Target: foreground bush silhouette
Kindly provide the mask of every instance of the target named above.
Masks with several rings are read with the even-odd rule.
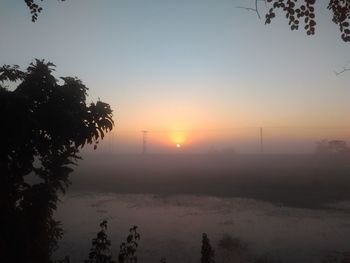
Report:
[[[206,233],[203,233],[202,236],[202,240],[201,257],[201,263],[215,263],[214,255],[214,251],[211,246],[210,243],[209,239]]]
[[[106,233],[107,227],[107,221],[105,220],[100,223],[100,230],[97,234],[96,238],[92,239],[92,248],[90,249],[89,258],[83,262],[87,263],[113,263],[117,262],[112,259],[112,255],[110,250],[111,242],[108,238]],[[118,263],[134,263],[138,262],[138,259],[136,253],[138,246],[138,242],[140,239],[140,235],[137,231],[137,226],[133,226],[133,227],[129,229],[129,234],[124,242],[120,245],[120,249],[118,257]],[[202,252],[201,263],[214,263],[214,251],[211,247],[210,242],[208,238],[206,233],[203,233],[202,238],[202,247],[201,254]],[[160,261],[162,263],[166,263],[166,258],[161,258]]]
[[[100,224],[100,230],[97,234],[96,238],[92,238],[92,247],[89,254],[89,258],[83,262],[87,263],[117,263],[113,260],[110,246],[111,248],[111,242],[107,236],[107,221],[103,220]],[[138,242],[140,239],[140,235],[137,231],[137,225],[129,229],[129,234],[126,239],[126,241],[121,244],[118,259],[118,263],[136,263],[138,260],[136,253],[138,246]],[[282,263],[282,261],[273,257],[273,256],[267,253],[260,255],[248,254],[244,257],[222,258],[217,260],[220,262],[242,262],[265,263]],[[232,238],[230,235],[226,234],[218,242],[219,248],[230,251],[232,253],[240,253],[244,250],[248,250],[246,246],[239,238]],[[206,233],[203,233],[202,238],[202,245],[200,262],[208,262],[215,263],[214,252],[211,246],[209,239]],[[350,262],[350,253],[345,252],[341,253],[334,251],[334,253],[329,254],[320,261],[323,263],[336,263],[340,262],[345,263]],[[69,257],[66,256],[66,258],[54,263],[70,263]],[[162,257],[159,262],[163,263],[167,262],[166,258]]]
[[[58,194],[65,191],[69,184],[69,175],[73,170],[71,166],[80,159],[79,152],[86,144],[92,144],[96,147],[99,139],[103,139],[105,133],[113,129],[112,111],[109,105],[100,101],[86,105],[87,88],[79,79],[70,77],[61,78],[63,84],[59,84],[57,79],[52,75],[54,64],[40,60],[36,60],[24,71],[20,70],[18,66],[11,66],[5,65],[0,68],[0,116],[2,123],[0,134],[2,141],[0,149],[0,252],[2,256],[2,262],[50,262],[52,253],[57,246],[57,241],[63,235],[59,222],[53,219],[53,212],[57,209]],[[12,88],[19,83],[13,91],[8,89],[7,84]]]
[[[108,238],[106,233],[107,227],[107,222],[105,219],[104,221],[100,223],[100,230],[97,234],[97,237],[92,240],[92,247],[89,254],[89,259],[88,259],[83,262],[88,263],[116,263],[112,259],[111,251],[110,250],[111,242]]]
[[[118,258],[119,263],[136,263],[137,261],[136,250],[138,246],[138,243],[137,243],[140,239],[140,235],[137,231],[137,226],[133,226],[133,227],[129,229],[129,234],[126,239],[126,242],[123,242],[120,246],[120,250]]]
[[[96,238],[92,239],[92,247],[89,254],[89,258],[83,262],[87,263],[117,263],[112,259],[112,255],[110,250],[111,242],[108,238],[106,233],[107,227],[107,221],[105,220],[100,223],[100,230],[97,234]],[[140,235],[137,231],[137,226],[133,226],[133,227],[129,229],[129,234],[124,242],[120,245],[120,249],[118,257],[118,263],[136,263],[137,261],[136,251],[138,246],[138,242],[140,239]]]

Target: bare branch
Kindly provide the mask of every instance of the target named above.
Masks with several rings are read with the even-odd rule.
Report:
[[[267,6],[266,0],[255,0],[255,8],[252,7],[238,6],[236,8],[244,9],[248,11],[252,11],[256,13],[259,19],[261,19],[261,16],[259,12],[258,6],[258,2],[264,2],[266,7],[266,4]]]
[[[259,12],[254,8],[247,7],[237,6],[236,8],[244,9],[248,11],[252,11],[256,13],[259,19],[261,19]]]
[[[335,75],[337,76],[347,71],[350,71],[350,68],[343,67],[343,70],[338,72],[336,71],[334,71]]]
[[[258,0],[255,0],[255,9],[259,19],[261,19],[258,9]]]

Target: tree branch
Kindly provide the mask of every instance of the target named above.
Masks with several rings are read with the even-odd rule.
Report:
[[[260,20],[261,18],[261,17],[257,9],[248,7],[238,6],[236,8],[244,9],[248,11],[251,11],[256,12],[257,15]]]
[[[259,19],[261,19],[261,16],[259,12],[258,6],[258,2],[264,2],[266,7],[266,0],[255,0],[255,8],[252,7],[238,6],[236,8],[244,9],[248,11],[252,11],[256,13]]]
[[[343,67],[343,70],[338,72],[336,71],[334,71],[335,75],[337,76],[347,71],[350,71],[350,68]]]

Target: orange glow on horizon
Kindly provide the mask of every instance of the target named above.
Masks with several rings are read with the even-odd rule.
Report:
[[[185,131],[177,131],[175,132],[170,132],[168,136],[171,142],[177,146],[183,144],[187,139],[187,135]]]

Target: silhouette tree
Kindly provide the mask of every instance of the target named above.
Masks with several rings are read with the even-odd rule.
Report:
[[[107,221],[105,220],[100,223],[101,230],[97,233],[97,237],[92,240],[92,247],[89,254],[89,258],[83,262],[87,263],[116,263],[112,258],[111,252],[110,250],[111,242],[108,238],[106,233],[107,227]],[[137,231],[137,226],[134,226],[129,229],[129,234],[126,239],[126,242],[121,242],[120,249],[118,257],[118,262],[123,263],[136,263],[137,261],[136,251],[138,246],[138,240],[140,240],[140,235]]]
[[[84,145],[91,144],[97,145],[99,139],[103,139],[105,133],[113,129],[112,111],[109,105],[100,101],[86,105],[87,88],[79,79],[70,77],[61,78],[64,84],[59,84],[57,79],[52,75],[55,65],[38,59],[29,66],[25,72],[20,70],[18,66],[11,66],[5,65],[0,68],[0,116],[2,124],[0,135],[2,139],[0,150],[0,252],[5,262],[49,262],[52,253],[57,246],[57,240],[63,235],[59,222],[53,219],[53,213],[56,209],[59,193],[64,192],[69,184],[69,174],[73,171],[72,166],[80,159],[79,152]],[[14,86],[20,84],[11,92],[6,85]]]
[[[110,250],[111,242],[108,238],[106,233],[107,227],[107,221],[105,220],[100,223],[100,226],[101,230],[97,233],[97,237],[92,240],[92,247],[89,254],[89,259],[88,259],[83,262],[88,263],[116,263],[112,259],[111,251]]]
[[[133,227],[129,229],[129,234],[126,239],[126,242],[124,242],[120,245],[120,249],[118,259],[119,263],[136,263],[137,261],[136,250],[138,246],[138,245],[137,241],[140,240],[140,235],[137,231],[137,226],[133,226]]]
[[[201,263],[215,263],[214,255],[214,251],[211,246],[210,243],[210,242],[206,233],[203,233],[202,235],[202,239],[201,256]]]

